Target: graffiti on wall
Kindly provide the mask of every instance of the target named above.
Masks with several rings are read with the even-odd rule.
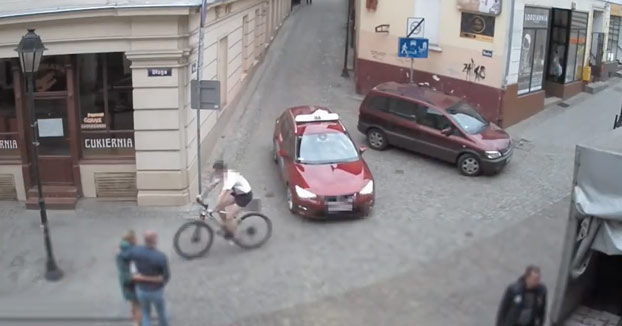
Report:
[[[486,67],[482,65],[478,65],[475,63],[473,58],[471,58],[470,62],[464,63],[462,72],[465,73],[467,82],[472,80],[477,81],[485,80],[486,76]]]

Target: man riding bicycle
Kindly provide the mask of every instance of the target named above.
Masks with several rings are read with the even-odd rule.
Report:
[[[225,238],[232,238],[235,233],[237,226],[236,215],[242,208],[247,206],[253,198],[251,187],[248,181],[238,172],[228,169],[223,160],[217,160],[212,167],[214,171],[212,177],[213,181],[208,186],[208,192],[223,180],[223,185],[215,209],[219,214],[224,223]],[[224,211],[227,213],[220,213]]]

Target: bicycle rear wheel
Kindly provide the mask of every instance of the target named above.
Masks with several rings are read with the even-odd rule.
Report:
[[[182,225],[175,234],[174,239],[174,248],[178,255],[187,259],[192,259],[200,257],[206,254],[212,245],[214,236],[212,228],[207,224],[201,221],[191,221]]]
[[[246,249],[253,249],[261,246],[271,237],[272,231],[272,224],[269,218],[262,214],[253,212],[254,213],[249,213],[243,216],[239,219],[235,236],[233,239],[234,243],[240,247]]]

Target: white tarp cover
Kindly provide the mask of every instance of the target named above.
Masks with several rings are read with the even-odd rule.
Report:
[[[619,128],[587,144],[577,146],[576,184],[574,188],[574,199],[577,211],[585,217],[596,217],[602,222],[591,248],[609,255],[622,255],[622,128]]]

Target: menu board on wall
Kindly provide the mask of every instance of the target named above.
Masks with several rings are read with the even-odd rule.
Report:
[[[501,13],[501,0],[457,0],[457,6],[459,10],[474,12],[483,14],[498,15]]]
[[[37,121],[39,136],[43,138],[46,137],[64,137],[63,123],[63,119],[59,118],[52,118],[50,119],[38,119]]]
[[[495,17],[486,15],[481,15],[464,12],[462,14],[460,37],[470,38],[483,41],[492,42],[494,35]]]

